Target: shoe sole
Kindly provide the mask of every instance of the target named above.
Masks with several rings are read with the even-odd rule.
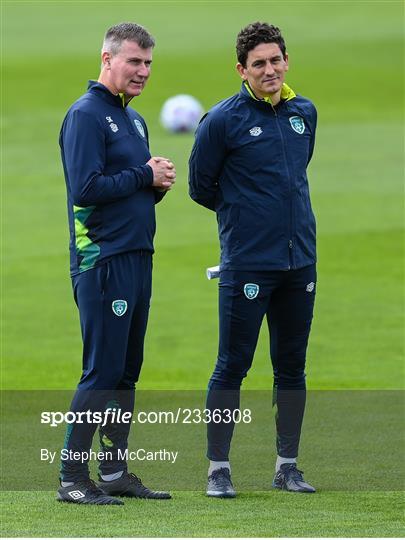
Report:
[[[168,500],[172,499],[172,495],[161,497],[143,496],[139,496],[130,494],[123,493],[125,494],[117,494],[113,496],[136,499],[145,500]]]
[[[109,493],[104,490],[103,490],[106,494],[107,495],[113,497],[134,498],[138,499],[159,500],[168,500],[172,499],[171,493],[167,493],[163,496],[152,496],[148,495],[144,496],[136,495],[126,491],[124,492],[111,492]]]
[[[142,495],[138,495],[132,492],[127,486],[123,489],[119,490],[115,489],[111,489],[111,487],[106,484],[99,482],[97,485],[105,494],[111,497],[115,497],[134,498],[139,499],[162,500],[168,500],[172,498],[171,494],[168,492],[160,491],[146,490],[150,494]]]
[[[56,497],[57,502],[71,504],[93,505],[113,506],[114,505],[118,506],[119,505],[123,505],[125,504],[121,501],[117,499],[116,502],[110,503],[88,503],[90,502],[85,503],[74,500],[69,500],[64,498],[58,493]]]
[[[272,487],[281,491],[284,491],[290,493],[306,493],[310,494],[312,493],[316,493],[316,490],[312,491],[306,490],[289,490],[283,486],[276,485],[273,483],[272,482]]]
[[[231,493],[213,492],[206,492],[206,496],[210,497],[219,498],[234,498],[236,497],[236,493]]]

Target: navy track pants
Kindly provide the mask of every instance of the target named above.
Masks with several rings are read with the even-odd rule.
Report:
[[[239,409],[241,383],[251,366],[263,318],[266,316],[270,337],[270,353],[274,376],[273,403],[276,407],[277,453],[283,457],[297,457],[306,396],[305,371],[306,352],[313,314],[315,296],[316,264],[299,269],[287,271],[221,271],[219,286],[219,348],[217,362],[209,383],[207,398],[207,408],[211,410]],[[208,431],[208,459],[215,461],[228,461],[234,423],[212,422],[207,425]]]
[[[138,380],[143,360],[144,339],[147,325],[151,292],[152,268],[152,252],[135,251],[114,256],[104,264],[72,277],[74,296],[80,315],[80,321],[83,344],[83,371],[70,410],[74,412],[91,411],[103,412],[109,407],[120,409],[122,413],[129,411],[133,415],[135,392],[135,384]],[[100,470],[102,474],[109,474],[126,469],[126,463],[119,456],[118,449],[124,451],[127,447],[127,442],[131,423],[108,423],[102,427],[95,423],[85,421],[68,425],[65,443],[66,450],[83,454],[90,450],[95,430],[99,427],[101,449],[112,453],[113,458],[100,461]],[[61,480],[75,482],[89,477],[88,463],[75,459],[64,459],[61,464]]]

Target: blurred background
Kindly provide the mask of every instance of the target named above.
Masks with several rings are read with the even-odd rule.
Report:
[[[313,206],[317,218],[319,255],[317,301],[308,355],[308,386],[314,389],[401,388],[403,381],[403,81],[402,2],[96,2],[2,2],[2,316],[2,386],[7,389],[70,389],[76,386],[81,370],[81,346],[78,314],[72,296],[69,274],[66,195],[58,144],[59,127],[70,104],[86,91],[88,79],[98,79],[102,38],[108,26],[130,20],[144,25],[156,38],[152,76],[143,94],[130,104],[144,116],[149,128],[152,155],[166,155],[175,162],[179,177],[175,188],[157,208],[153,293],[144,366],[139,387],[146,389],[204,389],[215,363],[217,348],[217,281],[208,282],[204,268],[217,264],[219,255],[215,215],[188,199],[187,163],[194,135],[169,135],[159,124],[159,112],[166,98],[183,92],[195,96],[207,110],[217,102],[239,91],[240,79],[235,70],[235,39],[240,28],[258,19],[281,27],[290,57],[289,86],[317,104],[319,118],[317,144],[309,172]],[[254,362],[244,387],[266,389],[272,385],[267,329],[264,324]]]

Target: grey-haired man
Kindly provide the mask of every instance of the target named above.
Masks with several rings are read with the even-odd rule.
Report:
[[[70,410],[78,414],[87,411],[102,414],[109,410],[121,410],[121,420],[126,412],[127,421],[101,423],[99,429],[102,454],[98,487],[90,478],[87,457],[98,424],[90,421],[76,422],[68,426],[65,442],[66,459],[61,460],[61,484],[57,498],[61,501],[83,504],[123,504],[112,495],[154,499],[170,499],[169,493],[152,491],[144,486],[138,477],[128,472],[125,456],[134,405],[135,384],[138,380],[143,360],[143,348],[148,316],[151,291],[153,243],[155,228],[155,205],[174,184],[176,172],[170,159],[150,156],[147,126],[142,117],[127,104],[141,93],[150,75],[154,38],[142,27],[133,23],[123,23],[110,28],[105,35],[102,51],[102,67],[98,81],[90,81],[88,91],[71,106],[62,125],[60,143],[67,190],[70,237],[70,266],[74,296],[79,310],[83,342],[83,371]]]

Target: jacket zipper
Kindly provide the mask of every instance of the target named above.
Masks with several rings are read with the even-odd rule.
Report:
[[[134,134],[135,132],[135,128],[127,110],[127,108],[126,107],[123,111],[128,128],[128,130],[130,134]]]
[[[125,105],[123,99],[125,98],[123,98],[120,93],[120,96],[122,100],[122,111],[126,121],[130,135],[135,133],[135,127],[132,122],[130,116],[128,112],[128,105],[129,104]]]
[[[294,211],[293,203],[292,184],[288,164],[285,148],[285,143],[277,112],[272,103],[271,107],[274,113],[281,140],[283,155],[288,178],[290,199],[290,225],[288,245],[289,263],[287,270],[294,268],[293,249],[294,246],[292,238],[293,234],[293,209]]]

